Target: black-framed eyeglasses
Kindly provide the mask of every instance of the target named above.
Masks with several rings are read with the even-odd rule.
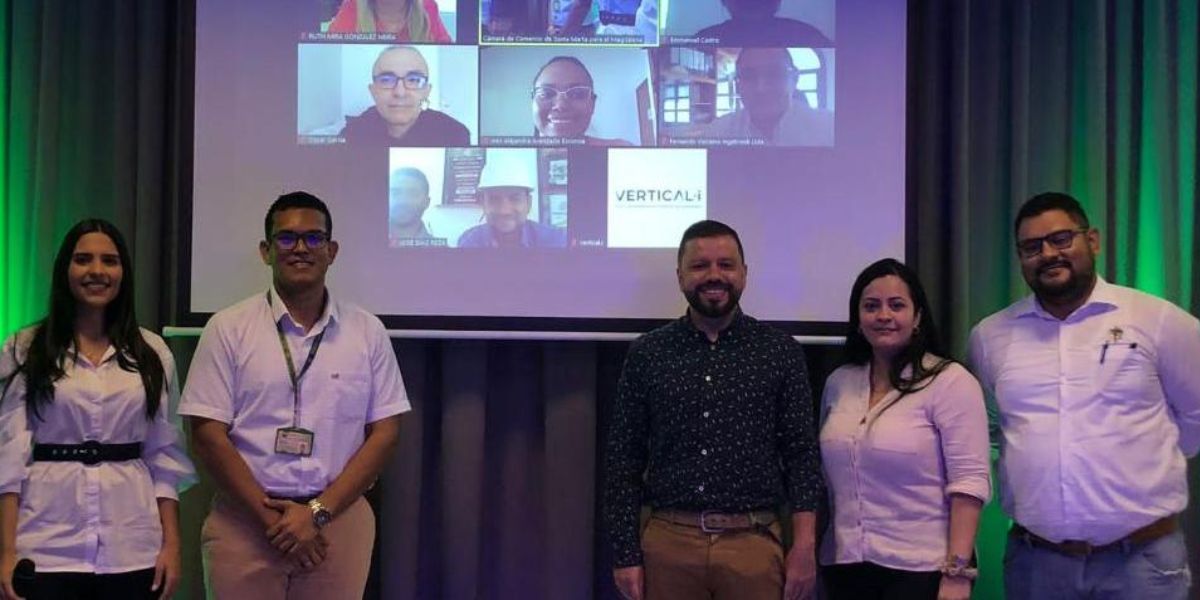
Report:
[[[383,72],[373,76],[373,82],[378,86],[387,89],[394,89],[402,83],[404,88],[410,90],[418,90],[425,89],[428,85],[429,79],[426,74],[416,71],[406,73],[402,76],[392,72]]]
[[[1048,243],[1058,250],[1065,250],[1073,244],[1075,236],[1089,232],[1088,227],[1055,231],[1045,236],[1018,241],[1016,245],[1019,255],[1023,258],[1032,258],[1042,253],[1045,244]]]
[[[275,233],[272,238],[277,248],[287,251],[295,249],[299,241],[303,241],[306,247],[311,250],[322,248],[329,241],[329,237],[327,233],[323,231],[316,231],[298,232],[287,230],[283,230]]]
[[[573,102],[583,102],[592,99],[594,95],[594,91],[592,87],[588,86],[576,86],[561,90],[552,86],[537,86],[532,91],[532,97],[540,103],[548,104],[552,103],[561,95]]]

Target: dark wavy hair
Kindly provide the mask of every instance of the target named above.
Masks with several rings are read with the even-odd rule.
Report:
[[[859,307],[865,288],[876,279],[890,275],[899,277],[908,286],[916,315],[920,316],[919,326],[914,330],[910,343],[898,353],[890,368],[889,377],[891,385],[903,395],[918,391],[927,385],[953,361],[946,356],[938,330],[924,290],[915,272],[909,267],[895,259],[885,258],[866,267],[858,276],[853,285],[849,303],[849,322],[842,364],[868,365],[874,351],[860,330]],[[928,352],[944,358],[928,369],[921,360]],[[901,373],[911,365],[912,371],[910,378],[904,378]]]
[[[114,225],[102,219],[84,219],[71,228],[64,238],[54,261],[47,316],[37,323],[24,361],[5,381],[0,396],[0,402],[14,379],[21,374],[25,377],[27,407],[36,418],[41,418],[40,409],[54,400],[55,383],[65,376],[65,361],[74,338],[77,306],[68,281],[68,271],[79,239],[90,233],[102,233],[112,240],[118,251],[123,276],[117,295],[105,309],[104,327],[106,335],[116,351],[116,358],[121,369],[139,374],[146,393],[145,417],[150,421],[158,412],[165,381],[164,366],[159,356],[141,335],[134,310],[134,282],[131,258],[124,238]],[[78,358],[77,346],[73,357]],[[13,350],[15,359],[16,347],[14,343]]]

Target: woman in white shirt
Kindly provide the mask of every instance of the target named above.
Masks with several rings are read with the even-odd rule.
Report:
[[[48,314],[42,321],[11,336],[0,353],[0,599],[18,598],[11,576],[19,558],[33,559],[37,572],[27,598],[168,598],[173,592],[181,575],[177,490],[191,481],[195,472],[180,443],[178,431],[168,418],[171,394],[177,390],[173,357],[160,337],[138,327],[135,317],[131,258],[120,232],[107,221],[91,219],[78,223],[67,234],[54,261]]]
[[[980,386],[963,366],[945,357],[926,296],[914,271],[896,260],[884,259],[869,266],[859,275],[852,288],[844,364],[828,377],[823,396],[820,440],[832,514],[820,551],[824,582],[831,599],[968,599],[976,571],[970,566],[981,507],[990,498],[989,455],[986,412]]]

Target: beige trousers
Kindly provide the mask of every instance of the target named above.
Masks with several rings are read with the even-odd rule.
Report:
[[[367,501],[361,497],[321,531],[328,542],[328,550],[325,560],[313,570],[306,571],[282,555],[269,544],[263,528],[256,519],[229,499],[218,494],[202,529],[201,541],[208,597],[217,599],[288,600],[362,598],[368,575],[375,534],[375,517]]]
[[[784,551],[779,541],[781,531],[778,521],[769,526],[770,533],[752,529],[713,534],[705,533],[696,527],[677,524],[651,517],[643,532],[642,539],[645,573],[646,600],[779,600],[782,596],[785,568]]]

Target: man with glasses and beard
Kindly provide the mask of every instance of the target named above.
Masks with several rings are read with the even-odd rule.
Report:
[[[1003,507],[1012,520],[1005,562],[1005,587],[1010,599],[1093,598],[1097,597],[1179,599],[1187,597],[1190,578],[1186,548],[1177,517],[1187,506],[1186,458],[1200,449],[1200,321],[1171,303],[1127,287],[1110,284],[1094,272],[1101,238],[1074,197],[1060,193],[1043,193],[1024,203],[1015,219],[1016,247],[1023,277],[1034,293],[979,323],[970,336],[970,361],[986,391],[994,399],[1001,435],[999,470]]]
[[[744,314],[738,306],[747,275],[741,243],[734,229],[715,221],[701,221],[685,230],[678,250],[677,279],[690,308],[684,316],[643,336],[631,345],[620,380],[607,442],[604,511],[614,551],[614,577],[623,599],[797,599],[811,596],[815,580],[815,509],[824,492],[813,422],[811,394],[801,346],[789,336]],[[778,510],[781,505],[790,513],[793,545],[784,555]],[[642,529],[639,516],[644,503],[651,508],[650,522]]]

